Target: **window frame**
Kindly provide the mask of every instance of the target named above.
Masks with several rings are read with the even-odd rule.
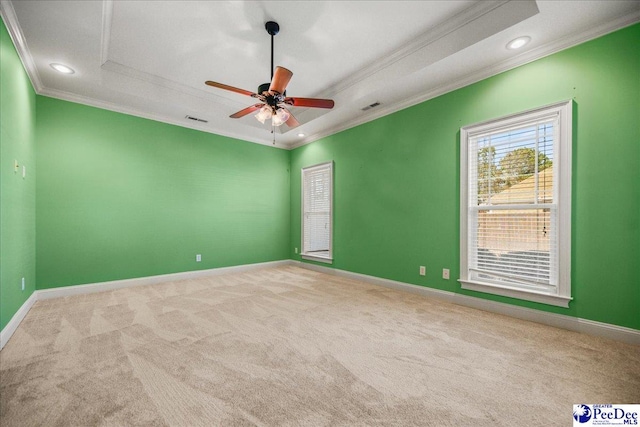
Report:
[[[332,161],[321,163],[301,168],[301,256],[303,259],[330,264],[333,264],[333,217],[334,211],[333,207],[334,185],[334,162]],[[315,170],[329,168],[330,184],[329,211],[329,253],[328,257],[307,253],[305,246],[305,173]]]
[[[573,100],[568,100],[483,122],[462,127],[460,131],[460,277],[459,281],[463,289],[475,291],[568,308],[571,298],[571,191],[573,128]],[[476,279],[470,279],[469,258],[469,238],[471,234],[469,220],[469,194],[470,158],[469,154],[470,140],[474,136],[532,121],[553,114],[558,116],[558,141],[554,141],[554,184],[558,189],[553,191],[557,198],[557,256],[558,270],[556,292],[528,289],[514,285],[480,281]]]

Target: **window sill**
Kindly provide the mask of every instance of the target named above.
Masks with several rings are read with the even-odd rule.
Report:
[[[566,308],[569,308],[569,302],[573,299],[570,297],[540,292],[530,291],[506,286],[502,286],[480,282],[470,281],[459,279],[462,289],[486,293],[508,297],[545,304]]]
[[[323,257],[311,255],[303,254],[301,256],[303,259],[313,261],[320,262],[328,264],[332,264],[333,260],[332,258]]]

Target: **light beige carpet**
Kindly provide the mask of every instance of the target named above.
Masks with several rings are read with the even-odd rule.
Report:
[[[640,403],[640,347],[565,331],[289,266],[233,274],[37,302],[0,355],[0,425],[5,426],[91,426],[95,425],[196,426],[275,425],[298,426],[352,425],[429,426],[571,426],[573,403]]]

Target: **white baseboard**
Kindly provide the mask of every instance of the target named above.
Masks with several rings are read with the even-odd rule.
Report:
[[[106,291],[128,287],[138,286],[224,274],[244,272],[282,265],[293,265],[311,270],[361,281],[384,287],[420,295],[482,310],[591,335],[604,337],[640,346],[640,330],[579,318],[536,310],[421,286],[332,268],[293,260],[276,261],[177,273],[65,287],[41,290],[36,290],[24,303],[0,333],[0,350],[4,347],[36,301],[41,300]]]
[[[37,291],[34,291],[31,295],[23,304],[17,312],[15,313],[11,319],[0,332],[0,350],[4,347],[16,330],[33,305],[37,300]]]
[[[31,308],[36,301],[112,290],[129,287],[140,286],[179,280],[184,280],[188,279],[232,273],[238,273],[281,265],[291,265],[291,260],[275,261],[211,269],[190,271],[177,273],[145,277],[112,281],[89,284],[68,286],[34,291],[31,295],[14,315],[4,328],[0,332],[0,350],[2,350]]]
[[[275,261],[218,268],[203,270],[199,270],[152,276],[80,285],[68,286],[48,289],[38,290],[38,300],[42,300],[90,293],[101,292],[129,287],[149,285],[171,281],[184,280],[216,275],[232,273],[239,273],[269,267],[274,267],[280,265],[288,265],[290,260]]]
[[[460,305],[547,325],[595,336],[599,336],[640,346],[640,330],[559,314],[542,311],[484,299],[421,286],[332,268],[298,261],[292,261],[296,266],[316,271],[362,281],[376,285],[412,293]]]
[[[328,274],[366,282],[372,284],[385,287],[434,298],[453,303],[455,303],[455,294],[451,292],[425,287],[373,276],[336,269],[319,265],[306,263],[298,261],[292,261],[296,266],[307,269]]]

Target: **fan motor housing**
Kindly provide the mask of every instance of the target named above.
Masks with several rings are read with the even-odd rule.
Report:
[[[264,83],[264,84],[259,85],[257,93],[260,94],[265,93],[263,92],[268,92],[270,85],[270,83]]]
[[[266,92],[269,92],[269,88],[271,87],[271,83],[262,83],[258,88],[257,94],[261,95]],[[287,91],[285,90],[283,94],[280,94],[284,97],[287,96]]]

